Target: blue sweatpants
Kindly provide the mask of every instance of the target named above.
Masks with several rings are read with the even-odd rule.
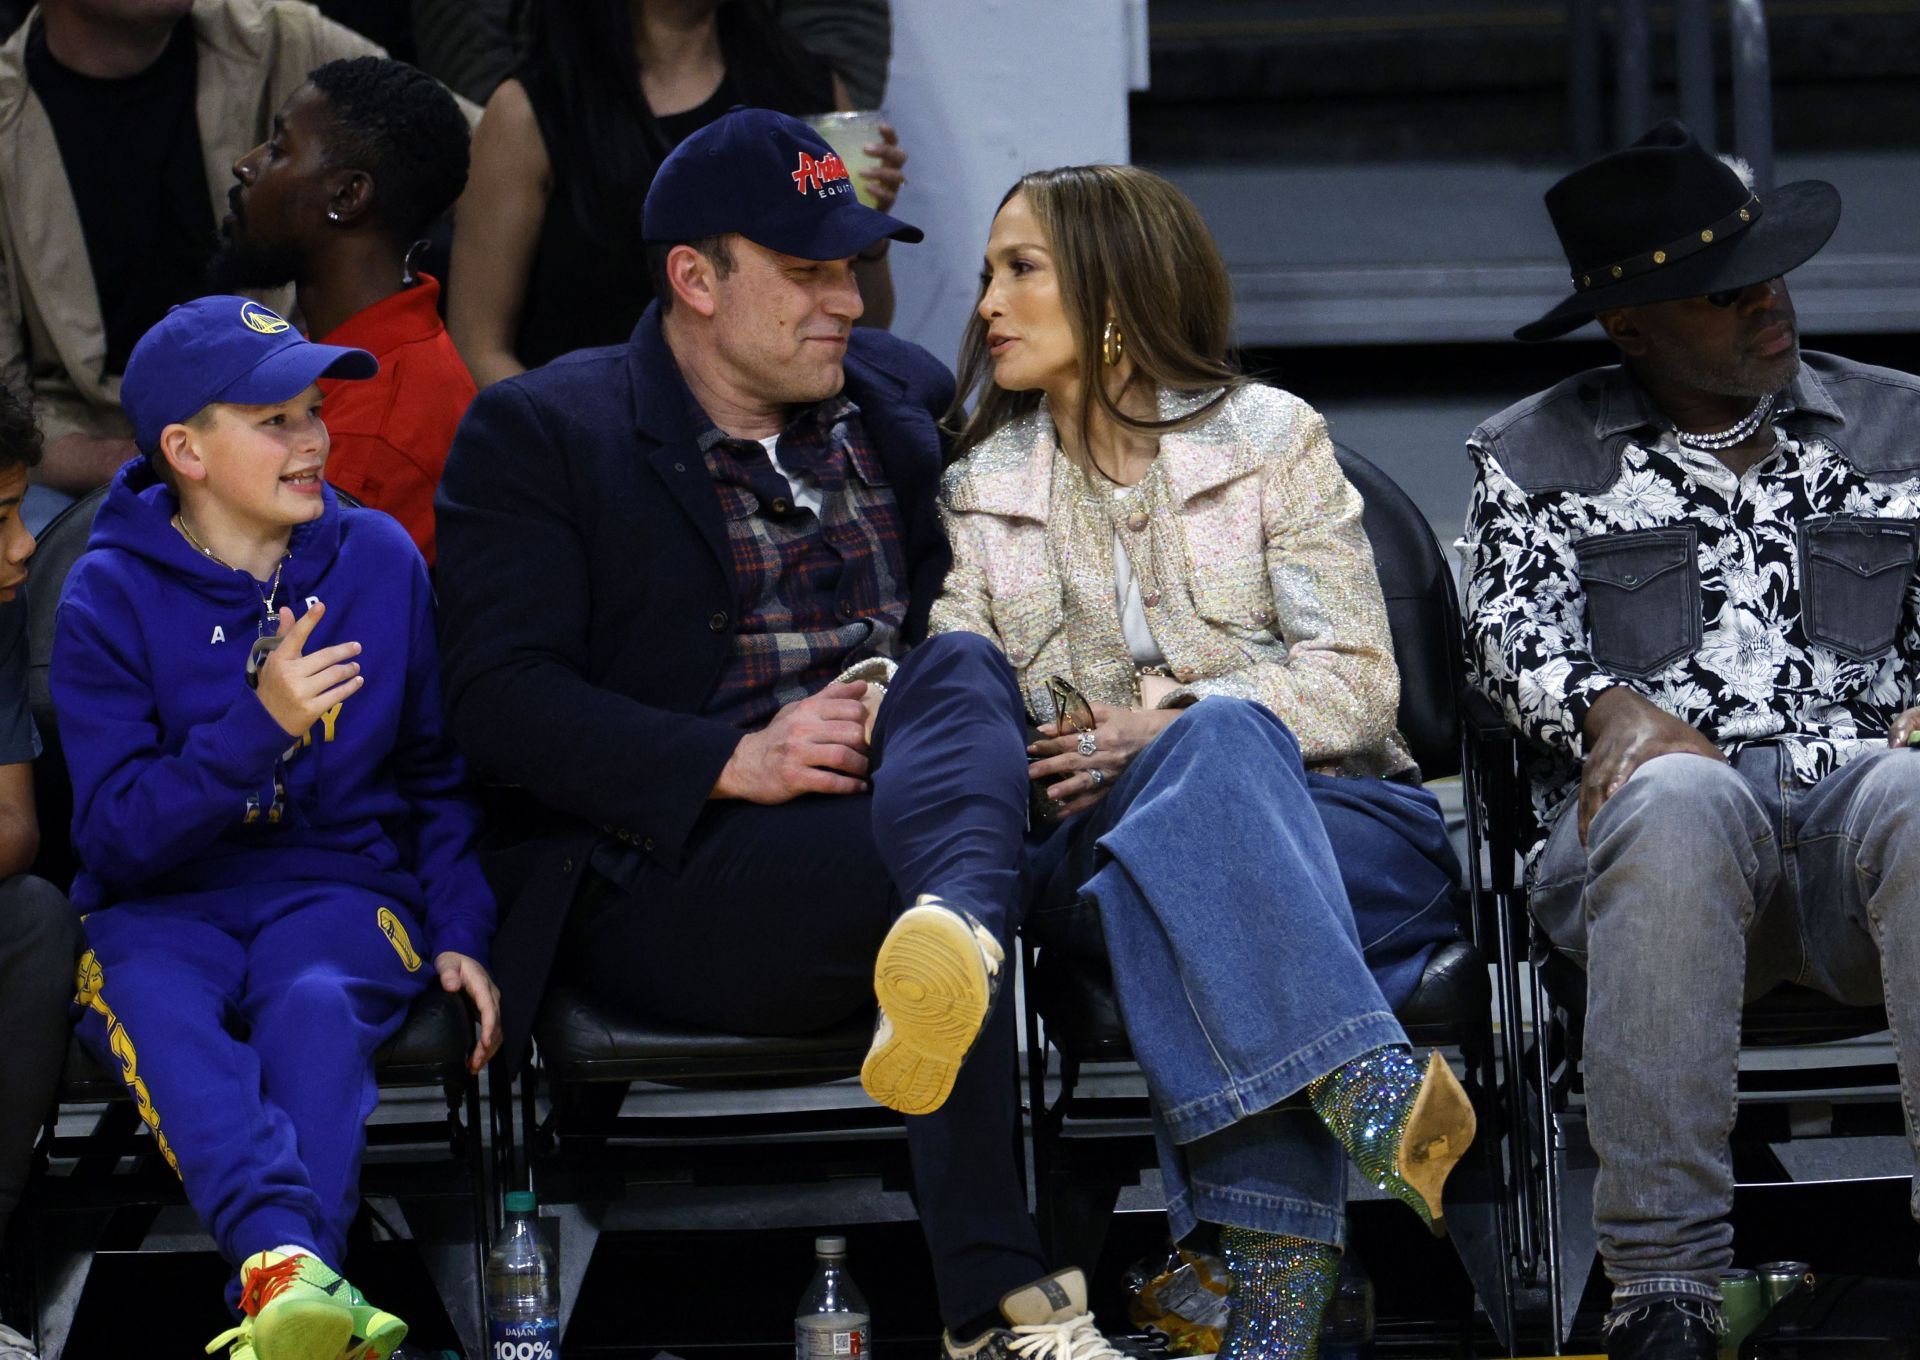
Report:
[[[117,905],[87,917],[88,951],[79,963],[78,1033],[99,1060],[122,1075],[194,1208],[224,1256],[236,1264],[256,1252],[285,1244],[304,1244],[339,1266],[356,1206],[365,1122],[378,1100],[371,1055],[396,1031],[432,976],[421,931],[411,910],[359,888],[328,882],[227,889]]]

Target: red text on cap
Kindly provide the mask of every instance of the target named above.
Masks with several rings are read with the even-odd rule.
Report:
[[[798,155],[798,167],[791,177],[795,183],[797,192],[805,193],[810,187],[817,191],[837,182],[851,182],[847,168],[839,155],[831,152],[818,160],[803,150]]]

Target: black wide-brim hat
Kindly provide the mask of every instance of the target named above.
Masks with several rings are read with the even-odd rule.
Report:
[[[1565,334],[1606,310],[1743,288],[1784,275],[1821,250],[1836,228],[1841,208],[1838,190],[1822,180],[1800,180],[1759,196],[1734,169],[1698,143],[1682,123],[1668,119],[1626,149],[1605,155],[1567,175],[1546,192],[1545,202],[1570,266],[1574,293],[1543,316],[1513,332],[1518,341],[1543,341]]]

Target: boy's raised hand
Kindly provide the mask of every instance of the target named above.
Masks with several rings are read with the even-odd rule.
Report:
[[[472,957],[455,951],[443,951],[435,956],[434,962],[443,990],[456,994],[465,993],[475,1009],[478,1029],[476,1046],[468,1061],[469,1070],[477,1075],[498,1050],[503,1040],[499,1022],[500,994],[487,969]]]
[[[359,642],[344,642],[306,654],[304,647],[325,611],[324,603],[316,602],[295,622],[290,608],[282,607],[279,612],[279,637],[283,639],[260,667],[256,692],[262,705],[289,736],[297,738],[305,734],[324,713],[356,692],[363,683],[359,665],[354,659],[362,651]]]

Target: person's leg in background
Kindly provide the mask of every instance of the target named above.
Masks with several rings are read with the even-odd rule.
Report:
[[[75,966],[83,936],[78,915],[57,887],[27,874],[0,881],[0,1035],[6,1036],[0,1055],[0,1245],[5,1242],[9,1224],[25,1190],[38,1134],[53,1105],[70,1035]],[[26,1339],[0,1322],[0,1358],[11,1348],[28,1355]]]

